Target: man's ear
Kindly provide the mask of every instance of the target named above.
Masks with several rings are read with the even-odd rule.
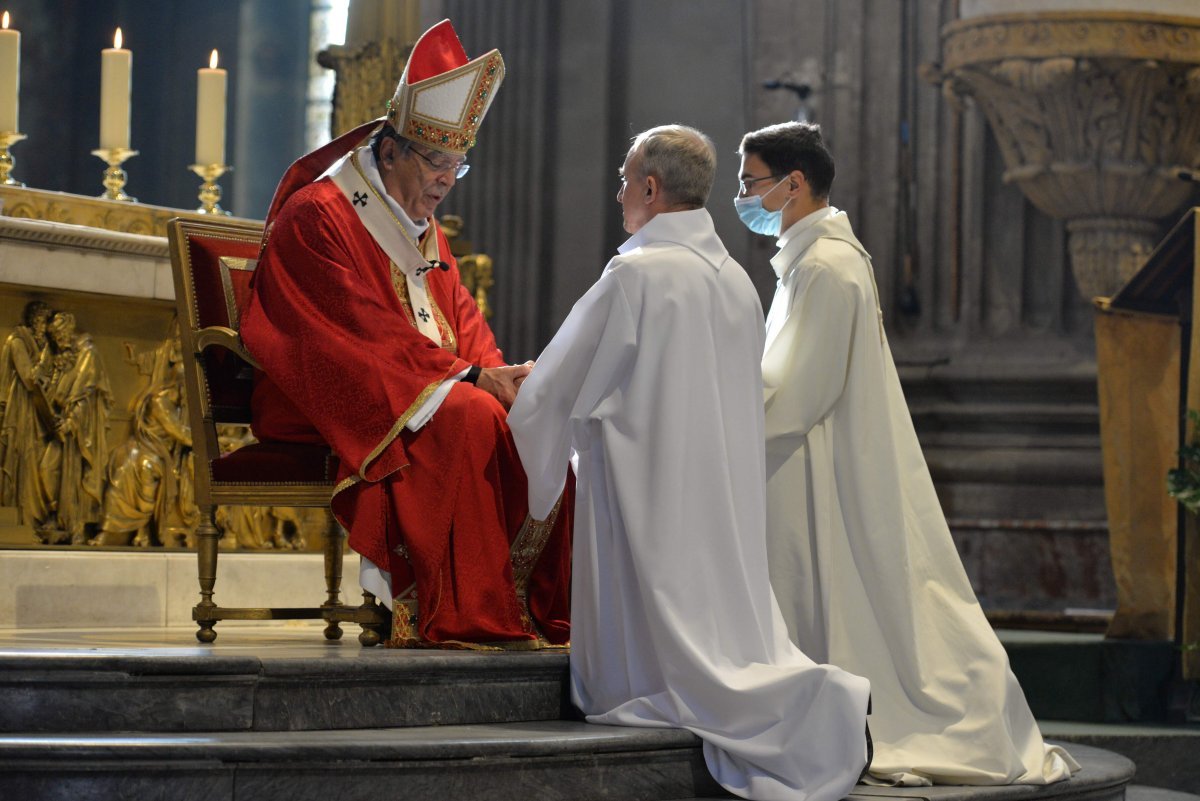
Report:
[[[789,172],[789,186],[788,184],[789,193],[794,195],[802,191],[811,196],[811,189],[806,177],[802,171],[798,169]]]
[[[385,164],[390,166],[396,155],[397,143],[392,137],[385,137],[380,144],[379,152],[381,164]]]
[[[647,186],[645,194],[646,202],[649,203],[653,203],[658,196],[661,189],[657,176],[651,175],[647,177]]]

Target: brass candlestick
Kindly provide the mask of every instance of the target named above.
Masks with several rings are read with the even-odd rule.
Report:
[[[107,191],[98,197],[105,199],[128,202],[136,202],[136,198],[129,196],[123,191],[127,180],[127,173],[119,166],[129,158],[138,155],[138,151],[125,148],[98,148],[91,153],[103,160],[110,166],[105,170],[103,183]]]
[[[0,132],[0,185],[24,187],[23,183],[12,178],[10,174],[14,165],[14,160],[9,151],[10,146],[26,138],[24,134],[16,132]]]
[[[198,195],[201,205],[196,211],[205,214],[212,214],[229,216],[230,212],[222,209],[219,204],[222,194],[221,187],[215,181],[226,172],[232,171],[232,166],[216,163],[204,165],[196,164],[190,165],[190,169],[200,177],[203,181]]]

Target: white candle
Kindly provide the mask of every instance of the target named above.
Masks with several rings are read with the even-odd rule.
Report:
[[[9,12],[4,10],[2,18],[2,29],[0,29],[0,132],[19,132],[18,123],[19,73],[20,61],[20,32],[9,29],[10,19]]]
[[[132,51],[122,48],[122,31],[117,27],[114,38],[114,48],[102,50],[101,79],[100,149],[130,148],[130,103]]]
[[[226,70],[217,68],[218,58],[217,50],[213,50],[210,59],[210,67],[198,69],[198,83],[196,117],[196,136],[195,163],[199,165],[224,164],[225,154],[227,74]]]

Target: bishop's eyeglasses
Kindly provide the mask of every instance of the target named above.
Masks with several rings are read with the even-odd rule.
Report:
[[[447,159],[436,159],[427,155],[411,144],[408,144],[407,150],[421,157],[435,173],[443,174],[453,172],[456,179],[462,179],[468,172],[471,166],[464,161]]]

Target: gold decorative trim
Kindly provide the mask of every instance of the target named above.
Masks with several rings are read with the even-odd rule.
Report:
[[[408,291],[406,277],[403,272],[393,261],[389,261],[389,265],[393,288],[400,302],[405,316],[409,323],[416,327],[415,317],[412,311],[411,302]]]
[[[428,287],[427,296],[434,315],[435,321],[442,339],[442,347],[457,355],[457,339],[454,332],[436,301],[431,287]],[[421,245],[421,254],[427,261],[438,260],[443,261],[452,258],[452,254],[442,254],[436,231],[436,223],[431,225]]]
[[[402,88],[389,108],[388,121],[406,138],[423,143],[440,151],[455,154],[463,154],[476,144],[477,129],[490,104],[497,81],[503,81],[505,72],[502,58],[497,50],[485,56],[486,61],[478,66],[479,59],[436,77]],[[416,100],[421,92],[434,90],[438,86],[454,83],[472,72],[476,73],[470,92],[464,99],[464,106],[457,120],[441,120],[421,115],[415,110]]]
[[[413,648],[420,647],[421,643],[419,632],[419,605],[416,598],[402,600],[395,597],[392,606],[393,615],[392,619],[391,636],[386,643],[387,648]]]
[[[217,259],[220,266],[220,276],[226,304],[227,318],[230,323],[230,327],[236,330],[240,330],[240,313],[238,309],[230,275],[230,270],[253,272],[257,266],[257,260],[225,256],[221,256]]]
[[[12,218],[21,218],[74,225],[115,232],[165,238],[168,223],[171,219],[179,217],[203,221],[208,216],[194,212],[140,203],[118,203],[107,200],[64,193],[18,187],[0,186],[0,216]],[[160,244],[159,249],[143,254],[167,257],[168,251]]]
[[[955,21],[944,26],[943,33],[942,69],[947,72],[969,65],[1019,58],[1130,58],[1185,63],[1200,63],[1200,19],[1166,15],[1089,11],[994,15]]]
[[[390,445],[414,414],[449,376],[447,375],[430,384],[419,393],[415,400],[397,420],[388,434],[368,455],[364,460],[358,474],[363,480],[367,480],[365,474],[371,463]]]
[[[561,495],[547,518],[541,522],[527,515],[520,531],[512,544],[510,551],[514,584],[518,596],[524,604],[532,571],[548,540],[560,510],[562,499]]]

